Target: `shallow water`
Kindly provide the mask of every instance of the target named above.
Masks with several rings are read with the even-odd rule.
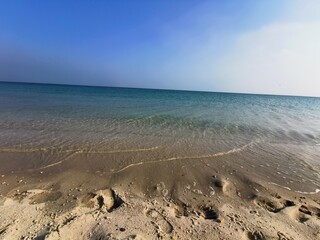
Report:
[[[116,152],[132,152],[129,164],[138,164],[145,161],[152,161],[189,158],[200,159],[208,159],[230,154],[238,154],[237,157],[250,160],[254,168],[265,169],[261,172],[269,174],[270,181],[291,189],[294,181],[304,183],[314,190],[320,188],[318,172],[320,168],[320,98],[217,93],[116,88],[10,83],[0,83],[0,153],[32,153],[41,152],[38,164],[45,166],[64,160],[64,154],[77,152],[102,154]],[[129,162],[115,158],[119,163],[118,171],[128,166]],[[58,154],[58,158],[50,157],[52,153]]]

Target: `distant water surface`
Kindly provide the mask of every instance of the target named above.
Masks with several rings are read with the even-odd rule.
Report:
[[[198,156],[198,157],[237,151],[259,162],[262,158],[264,163],[276,159],[278,164],[285,162],[287,167],[271,166],[279,169],[273,172],[287,179],[288,175],[298,171],[296,181],[308,181],[313,185],[313,189],[319,187],[320,151],[320,98],[219,93],[136,89],[35,84],[9,83],[1,82],[0,87],[0,152],[63,151],[78,151],[95,152],[116,151],[133,151],[137,149],[163,149],[164,156]],[[295,163],[303,163],[311,172],[306,172],[302,169],[295,169]],[[283,185],[290,186],[290,181],[284,180]]]

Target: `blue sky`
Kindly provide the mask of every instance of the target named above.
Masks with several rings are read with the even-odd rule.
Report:
[[[45,82],[75,84],[156,88],[261,93],[320,96],[320,35],[320,1],[314,0],[307,1],[299,0],[267,0],[263,1],[245,0],[203,1],[199,0],[153,1],[115,1],[43,1],[39,0],[21,1],[1,0],[0,5],[0,68],[0,80]],[[10,74],[16,77],[5,78]],[[20,75],[14,72],[19,69]]]

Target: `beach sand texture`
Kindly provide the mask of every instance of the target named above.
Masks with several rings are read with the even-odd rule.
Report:
[[[320,239],[320,200],[319,193],[299,193],[285,188],[263,178],[251,163],[237,158],[238,153],[235,151],[225,155],[203,158],[186,158],[164,161],[156,161],[146,164],[128,165],[112,172],[104,159],[97,158],[75,157],[56,164],[51,164],[35,170],[25,169],[13,170],[1,177],[1,192],[0,209],[1,217],[0,239],[251,239]]]

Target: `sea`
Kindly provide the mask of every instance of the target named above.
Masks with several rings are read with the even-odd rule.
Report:
[[[41,151],[38,164],[53,164],[64,159],[47,158],[50,153],[69,152],[102,153],[119,152],[148,152],[153,149],[159,149],[157,155],[147,154],[145,160],[142,153],[139,161],[156,161],[160,158],[175,159],[182,159],[186,157],[194,157],[195,161],[200,158],[220,157],[224,155],[233,154],[234,158],[248,161],[256,169],[262,169],[261,174],[272,183],[297,191],[311,193],[320,192],[320,98],[247,94],[165,90],[62,85],[0,82],[0,153],[10,152],[27,153]],[[303,188],[298,190],[299,182]]]

